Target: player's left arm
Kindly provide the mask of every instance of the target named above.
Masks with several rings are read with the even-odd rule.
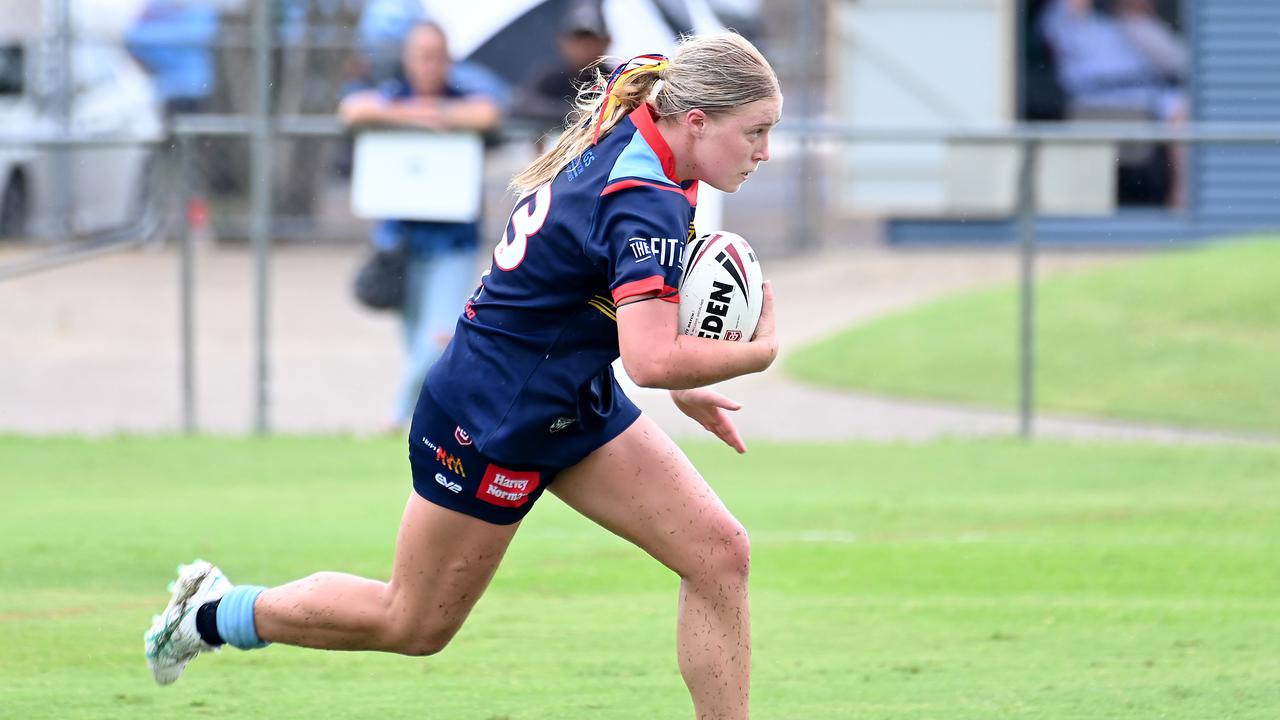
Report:
[[[753,341],[742,343],[684,335],[679,331],[679,286],[682,272],[680,236],[689,233],[689,203],[681,188],[648,177],[620,178],[602,192],[595,225],[584,241],[583,250],[606,275],[617,311],[620,356],[628,375],[641,386],[675,390],[698,388],[738,376],[764,370],[774,361],[778,350],[774,330],[772,285],[764,284],[762,315]]]
[[[653,296],[636,296],[619,302],[617,317],[621,359],[629,376],[639,385],[672,390],[699,388],[738,376],[763,371],[771,365],[778,353],[773,306],[772,284],[766,280],[763,287],[764,292],[761,315],[755,335],[750,342],[742,343],[684,335],[678,331],[678,303],[653,301]]]

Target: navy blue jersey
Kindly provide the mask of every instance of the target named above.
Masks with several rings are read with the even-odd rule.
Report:
[[[640,412],[617,385],[610,366],[619,355],[615,304],[628,297],[657,294],[661,301],[677,303],[684,245],[692,235],[697,181],[681,183],[675,176],[673,155],[655,126],[651,108],[645,104],[619,123],[611,133],[564,168],[552,181],[519,200],[493,256],[493,264],[461,314],[452,343],[429,372],[424,388],[488,456],[508,462],[570,467],[631,424]]]

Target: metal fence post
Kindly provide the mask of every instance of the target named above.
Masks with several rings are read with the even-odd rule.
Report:
[[[72,135],[75,98],[73,68],[73,25],[70,4],[70,0],[54,0],[45,6],[51,10],[53,41],[45,59],[53,59],[55,86],[53,101],[57,117],[57,126],[61,138],[66,139]],[[62,143],[53,152],[53,208],[54,219],[51,229],[62,242],[73,237],[76,229],[75,217],[76,211],[74,184],[76,174],[73,166],[72,145]]]
[[[196,430],[196,409],[194,343],[194,265],[193,239],[187,214],[190,204],[192,184],[191,171],[191,136],[182,134],[177,136],[177,161],[176,166],[178,189],[177,195],[178,211],[180,311],[182,427],[185,434],[193,434]]]
[[[255,70],[255,105],[252,125],[251,174],[251,239],[254,252],[255,282],[255,351],[256,401],[255,430],[259,435],[270,431],[269,403],[270,399],[269,350],[269,272],[272,220],[271,171],[271,130],[270,123],[271,101],[272,49],[271,3],[259,2],[253,4],[253,27]]]
[[[1034,432],[1034,374],[1035,312],[1034,293],[1036,249],[1036,178],[1037,158],[1040,143],[1034,138],[1021,142],[1022,155],[1019,178],[1018,207],[1018,220],[1020,244],[1019,387],[1019,430],[1021,438],[1030,439]]]
[[[799,156],[796,165],[797,181],[795,185],[798,212],[795,217],[796,228],[794,249],[803,251],[817,245],[817,194],[820,190],[820,184],[817,180],[817,164],[814,159],[814,149],[810,134],[806,133],[799,137]],[[815,16],[822,11],[820,3],[802,3],[799,20],[802,45],[798,50],[801,59],[796,63],[803,73],[803,79],[800,84],[799,95],[801,112],[805,122],[812,122],[818,114],[817,92],[815,85],[822,75],[820,67],[815,67],[814,58],[819,58],[821,20]]]

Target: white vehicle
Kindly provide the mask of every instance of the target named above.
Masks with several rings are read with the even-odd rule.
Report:
[[[57,113],[55,60],[49,44],[33,39],[0,40],[0,237],[35,236],[54,237],[66,231],[65,219],[54,216],[60,206],[58,165],[53,148],[22,141],[56,136],[61,121]],[[114,45],[86,42],[77,44],[71,52],[70,132],[80,138],[158,137],[164,126],[161,112],[151,79],[123,48]],[[69,228],[74,235],[88,235],[126,226],[140,218],[147,195],[154,145],[116,145],[96,147],[90,145],[69,149],[69,191],[65,199],[72,211]]]

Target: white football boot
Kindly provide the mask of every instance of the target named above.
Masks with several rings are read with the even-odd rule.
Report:
[[[200,636],[196,628],[196,611],[205,603],[219,599],[233,586],[218,568],[203,560],[197,560],[190,564],[178,566],[178,578],[169,587],[173,594],[163,613],[153,617],[152,624],[144,636],[146,660],[155,680],[159,685],[168,685],[177,680],[190,660],[200,653],[220,649],[206,643]]]

